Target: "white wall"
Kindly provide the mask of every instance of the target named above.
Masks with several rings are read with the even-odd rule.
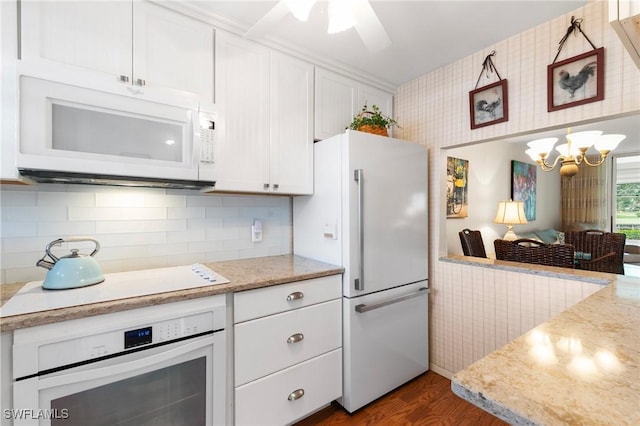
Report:
[[[448,376],[497,348],[504,340],[487,340],[481,334],[471,332],[486,323],[494,324],[496,329],[514,328],[513,335],[526,331],[527,324],[514,324],[510,318],[521,318],[531,309],[530,298],[548,298],[549,286],[540,283],[537,275],[515,272],[498,280],[497,275],[485,272],[486,268],[462,265],[440,260],[447,252],[447,230],[445,186],[447,148],[468,145],[475,142],[489,141],[592,122],[619,115],[640,112],[640,73],[608,22],[607,2],[595,1],[571,13],[561,16],[409,82],[398,88],[395,101],[396,117],[402,127],[397,133],[397,137],[418,142],[428,147],[430,154],[429,198],[430,212],[430,275],[431,367]],[[557,44],[569,26],[572,15],[583,19],[582,28],[596,46],[605,48],[605,100],[549,113],[546,106],[546,71],[557,50]],[[484,59],[493,50],[497,51],[493,60],[502,77],[509,81],[509,121],[472,130],[469,124],[468,94],[474,87]],[[571,37],[558,60],[566,59],[592,49],[583,37]],[[488,306],[470,315],[474,300],[485,300]],[[510,292],[512,282],[527,289],[526,293]],[[549,315],[535,316],[535,322],[544,321]],[[488,201],[490,210],[495,208],[495,197]],[[568,284],[573,288],[582,283],[575,281]],[[468,157],[472,165],[476,163],[473,157]],[[491,302],[500,297],[503,303]],[[501,314],[506,308],[510,316]]]
[[[3,185],[0,192],[1,216],[0,228],[1,242],[0,255],[1,283],[44,279],[47,270],[35,266],[36,261],[42,257],[49,242],[62,237],[86,235],[96,238],[102,247],[95,257],[105,273],[241,258],[248,258],[291,253],[291,202],[289,197],[208,195],[196,191],[76,185],[41,184],[33,187]],[[250,227],[255,218],[263,221],[264,240],[259,243],[251,243]],[[67,254],[69,246],[53,250],[55,254]],[[92,244],[81,243],[83,253],[88,253]]]
[[[468,218],[446,218],[447,255],[462,254],[458,232],[465,228],[481,230],[487,254],[490,258],[494,253],[493,241],[503,236],[507,226],[493,223],[499,201],[511,199],[511,161],[515,160],[531,164],[531,160],[524,152],[525,147],[520,143],[512,143],[504,141],[494,141],[475,145],[445,150],[447,156],[469,160],[468,193]],[[524,225],[518,225],[513,228],[515,233],[551,228],[560,229],[560,176],[558,170],[544,172],[538,169],[536,173],[536,201],[536,219]]]

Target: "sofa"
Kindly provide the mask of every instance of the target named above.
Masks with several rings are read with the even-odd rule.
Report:
[[[546,244],[562,243],[562,241],[564,234],[554,229],[550,228],[540,230],[517,233],[517,237],[520,239],[530,239],[540,241]]]

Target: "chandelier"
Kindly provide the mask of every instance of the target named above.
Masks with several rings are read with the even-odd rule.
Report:
[[[572,133],[569,127],[566,137],[567,143],[555,147],[559,155],[551,164],[547,160],[558,138],[545,138],[532,141],[527,144],[530,148],[524,152],[533,160],[537,162],[540,167],[543,171],[552,171],[560,163],[560,175],[564,177],[572,177],[578,173],[578,166],[583,163],[589,166],[597,167],[603,164],[608,154],[616,148],[620,142],[627,137],[621,134],[611,134],[603,135],[601,131],[587,131]],[[600,154],[600,159],[592,163],[587,157],[587,151],[592,145]]]

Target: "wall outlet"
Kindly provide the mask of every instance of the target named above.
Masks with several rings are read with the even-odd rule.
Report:
[[[263,237],[262,224],[263,223],[259,220],[255,219],[253,224],[251,227],[251,236],[252,242],[261,242]]]

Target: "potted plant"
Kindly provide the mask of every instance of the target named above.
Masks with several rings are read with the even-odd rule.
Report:
[[[348,128],[351,129],[364,132],[371,133],[383,136],[388,136],[388,129],[394,126],[401,127],[397,125],[397,121],[381,113],[379,107],[375,104],[371,106],[371,110],[369,110],[366,103],[365,103],[360,113],[356,116],[354,118]]]

